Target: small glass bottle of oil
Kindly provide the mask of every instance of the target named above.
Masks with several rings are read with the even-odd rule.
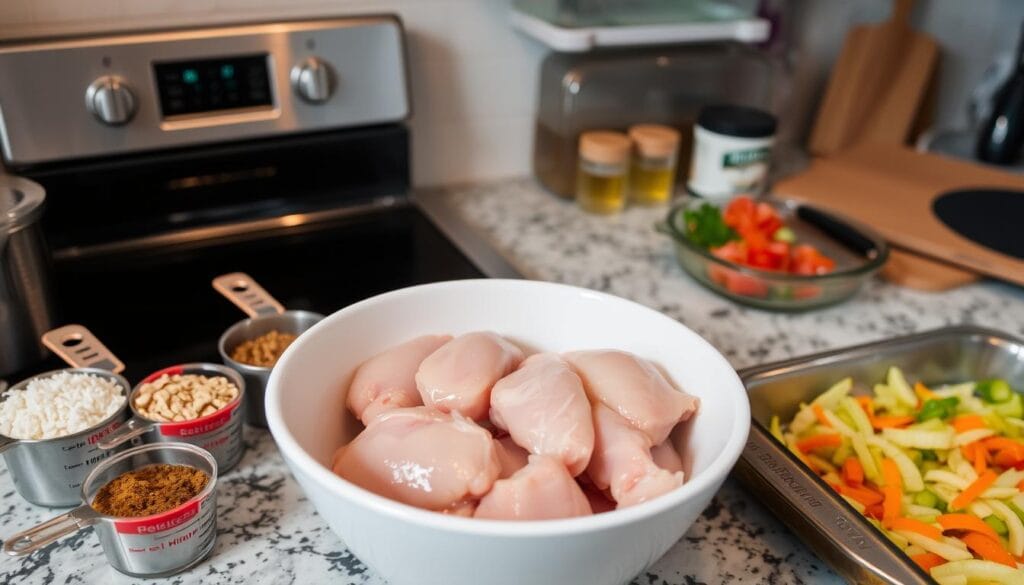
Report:
[[[627,196],[630,148],[631,144],[629,139],[624,133],[608,131],[589,131],[581,134],[579,144],[579,164],[576,186],[577,203],[587,212],[602,214],[610,214],[620,212],[625,205]]]
[[[677,168],[680,139],[680,132],[667,126],[643,124],[630,127],[629,136],[633,144],[633,154],[630,177],[630,199],[635,204],[649,206],[667,204],[673,196]]]

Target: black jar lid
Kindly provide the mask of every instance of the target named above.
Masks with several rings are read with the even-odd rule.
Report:
[[[748,138],[764,138],[773,136],[775,132],[777,123],[775,117],[769,113],[756,109],[742,106],[728,105],[714,105],[702,107],[697,121],[698,125],[709,131],[730,136]]]

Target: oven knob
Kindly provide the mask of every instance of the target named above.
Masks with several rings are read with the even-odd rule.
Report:
[[[104,76],[95,80],[86,90],[86,105],[88,110],[98,119],[105,124],[115,126],[128,122],[136,112],[136,97],[129,87],[121,78],[114,76]]]
[[[311,57],[296,66],[291,70],[291,83],[296,93],[304,100],[311,103],[322,103],[328,100],[333,93],[335,82],[334,73],[329,64],[316,57]]]

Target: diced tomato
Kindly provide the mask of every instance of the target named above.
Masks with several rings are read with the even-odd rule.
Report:
[[[791,266],[791,271],[798,274],[809,275],[829,273],[835,268],[835,263],[832,259],[825,256],[812,246],[807,244],[800,244],[792,247],[793,262]]]
[[[756,277],[738,273],[739,272],[731,271],[727,274],[726,285],[726,289],[735,294],[743,296],[758,297],[766,297],[768,293],[768,285],[761,279]]]
[[[781,217],[776,212],[769,204],[761,202],[756,205],[755,220],[760,231],[771,238],[775,233],[783,224]]]
[[[753,224],[756,208],[754,201],[750,197],[740,196],[732,200],[726,207],[723,214],[723,221],[730,227],[736,229],[743,224]]]
[[[807,299],[814,298],[821,295],[822,291],[821,287],[814,285],[796,285],[793,290],[793,297],[796,299]]]

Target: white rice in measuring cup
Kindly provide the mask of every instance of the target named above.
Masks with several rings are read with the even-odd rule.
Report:
[[[119,384],[107,378],[90,374],[59,372],[51,376],[31,380],[24,389],[10,390],[3,393],[4,399],[0,404],[0,434],[16,439],[33,440],[51,439],[70,435],[94,426],[117,412],[126,400],[125,392]]]

